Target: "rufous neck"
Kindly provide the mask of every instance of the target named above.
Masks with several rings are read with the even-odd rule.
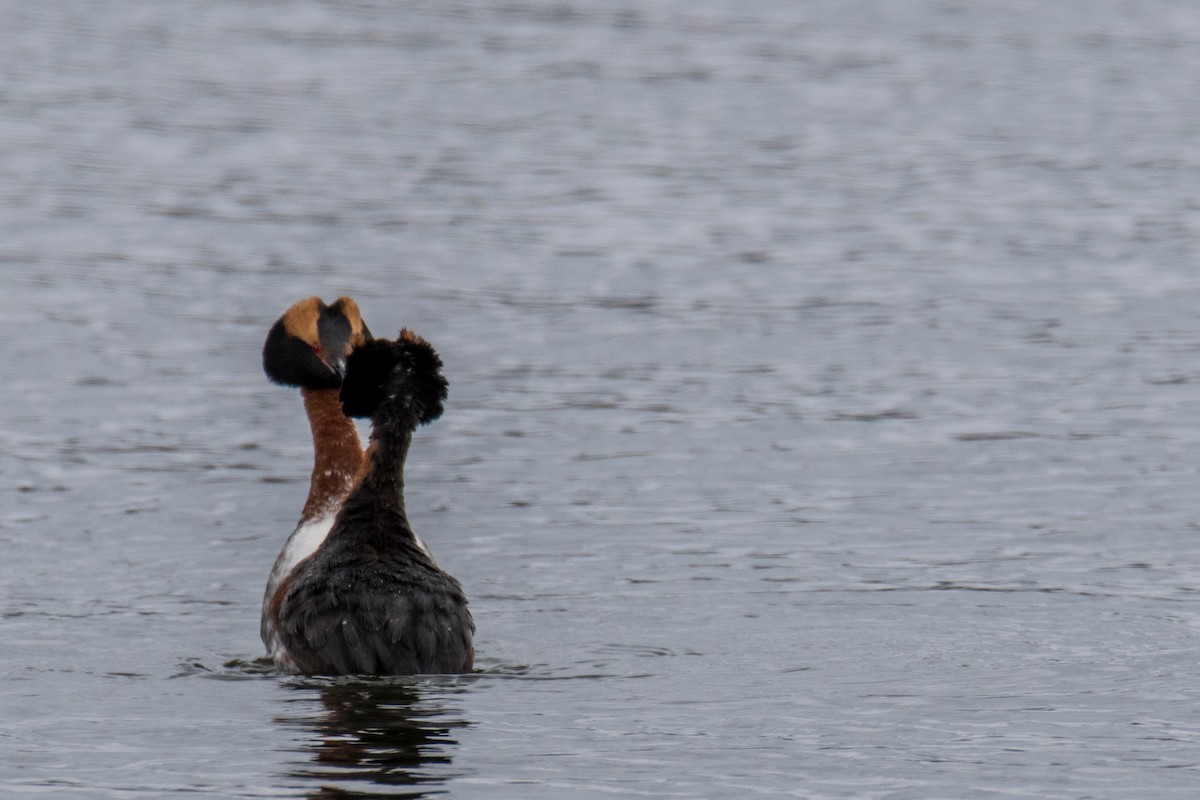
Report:
[[[313,437],[314,461],[309,493],[302,515],[302,520],[307,520],[326,513],[340,505],[352,488],[363,468],[363,449],[356,426],[342,411],[338,388],[322,389],[300,388]]]

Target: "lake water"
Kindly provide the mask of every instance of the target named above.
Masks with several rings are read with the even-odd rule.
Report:
[[[0,795],[45,798],[604,798],[1194,798],[1200,781],[1200,101],[1200,15],[1188,0],[968,3],[940,0],[775,2],[540,0],[422,3],[217,0],[139,3],[4,3],[0,70]],[[263,379],[258,352],[269,325],[296,298],[352,294],[377,336],[409,325],[439,347],[451,386],[446,416],[419,434],[410,459],[408,500],[415,528],[467,590],[478,627],[478,674],[441,679],[329,680],[275,675],[259,661],[258,610],[267,571],[302,507],[312,455],[299,395]]]

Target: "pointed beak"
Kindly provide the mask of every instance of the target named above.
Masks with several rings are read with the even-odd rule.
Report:
[[[345,370],[346,360],[345,356],[338,356],[324,362],[329,368],[333,372],[341,379],[345,377]]]

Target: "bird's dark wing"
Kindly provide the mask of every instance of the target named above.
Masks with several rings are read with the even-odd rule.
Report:
[[[351,561],[318,569],[299,568],[285,591],[279,613],[281,639],[299,671],[310,674],[399,674],[458,673],[470,667],[474,626],[462,590],[454,579],[430,564],[391,563],[381,571],[377,563],[365,564]]]

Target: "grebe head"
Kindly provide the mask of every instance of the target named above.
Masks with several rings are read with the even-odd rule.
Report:
[[[269,379],[280,384],[316,389],[337,388],[341,383],[347,357],[354,348],[371,339],[370,333],[362,319],[357,304],[350,297],[342,297],[327,306],[319,297],[310,297],[298,302],[288,309],[272,327],[263,348],[263,368]]]
[[[429,343],[408,329],[402,329],[396,340],[374,339],[356,348],[348,358],[340,396],[344,414],[353,417],[374,417],[382,408],[390,407],[415,424],[424,424],[434,421],[442,414],[448,384],[440,372],[442,361]]]

